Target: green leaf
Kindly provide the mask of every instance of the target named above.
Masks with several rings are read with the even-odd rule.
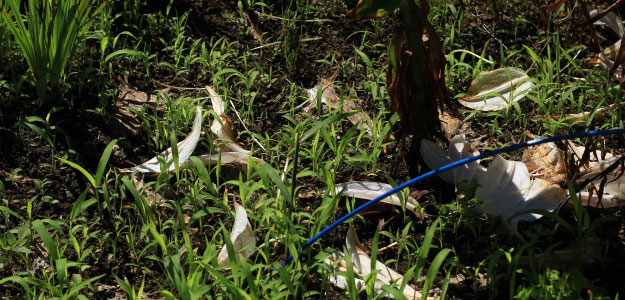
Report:
[[[370,265],[371,272],[365,280],[366,282],[366,291],[368,296],[372,296],[376,295],[375,288],[375,284],[378,271],[376,268],[377,258],[378,247],[379,235],[379,225],[376,229],[373,240],[371,250],[371,267]]]
[[[108,62],[111,59],[117,56],[121,55],[125,55],[138,58],[138,59],[142,59],[146,58],[146,56],[143,52],[135,50],[127,49],[122,49],[114,52],[110,54],[104,59],[104,63]]]
[[[416,278],[420,278],[421,275],[426,262],[429,251],[432,246],[432,242],[435,231],[437,230],[440,224],[440,218],[437,218],[426,230],[426,231],[423,243],[419,249],[417,266],[416,273]]]
[[[422,299],[426,300],[428,295],[429,290],[431,287],[439,271],[440,267],[444,261],[451,250],[446,248],[440,251],[436,256],[432,262],[428,271],[428,274],[422,290]]]
[[[93,204],[97,202],[97,200],[93,198],[86,201],[85,200],[86,197],[89,190],[90,189],[85,189],[81,195],[79,196],[74,205],[70,213],[69,220],[70,224],[72,224],[73,220],[82,212],[86,209]]]
[[[278,173],[273,167],[266,163],[267,162],[262,161],[260,167],[261,172],[262,172],[268,176],[277,186],[280,190],[282,195],[286,200],[288,203],[292,203],[291,194],[290,196],[289,190],[278,174]]]
[[[359,112],[357,111],[352,111],[350,112],[338,114],[333,115],[317,123],[311,128],[305,132],[299,142],[303,142],[309,138],[322,128],[341,119],[346,118]]]
[[[44,224],[42,220],[36,220],[32,222],[33,227],[40,237],[48,251],[49,258],[51,264],[55,262],[61,257],[59,257],[59,252],[57,244],[51,236]]]
[[[72,167],[82,173],[90,183],[91,184],[93,188],[97,188],[96,182],[93,176],[81,166],[73,162],[67,160],[60,157],[56,157],[57,159],[58,160]]]
[[[363,18],[370,18],[374,17],[378,18],[391,13],[400,6],[402,0],[361,0],[354,9],[347,14],[347,16],[354,19],[359,20]]]
[[[117,141],[116,139],[115,139],[108,144],[103,153],[100,159],[97,169],[95,179],[95,185],[100,186],[106,165],[110,157],[112,151]]]

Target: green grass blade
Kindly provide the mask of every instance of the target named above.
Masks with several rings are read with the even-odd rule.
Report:
[[[59,257],[59,251],[58,246],[44,225],[43,221],[39,220],[36,220],[31,223],[33,227],[42,240],[44,244],[48,251],[49,260],[51,264],[61,257]]]
[[[445,260],[447,256],[452,250],[447,248],[442,250],[436,255],[429,268],[428,272],[422,291],[422,299],[427,300],[428,293],[433,284],[436,277],[442,264]]]
[[[97,188],[96,182],[93,176],[81,166],[73,162],[67,160],[60,157],[56,157],[56,159],[68,165],[82,173],[92,186],[93,188]]]
[[[344,118],[346,118],[359,112],[357,111],[350,111],[352,112],[336,114],[329,117],[317,123],[303,134],[299,142],[303,142],[309,138],[322,128],[328,125]]]
[[[440,223],[440,218],[437,218],[427,229],[425,235],[423,243],[419,249],[418,259],[416,273],[416,278],[420,278],[428,256],[429,251],[431,247],[434,234]]]
[[[99,163],[96,171],[96,175],[94,180],[95,184],[95,186],[100,186],[103,175],[108,161],[111,155],[113,149],[117,141],[115,138],[114,140],[109,143],[106,147],[99,161]]]

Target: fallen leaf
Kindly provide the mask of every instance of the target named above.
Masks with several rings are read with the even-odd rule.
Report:
[[[312,88],[307,90],[307,95],[311,103],[306,109],[308,111],[312,111],[318,100],[319,90],[321,87],[321,103],[333,109],[339,109],[342,101],[336,92],[332,82],[332,80],[322,78],[320,83]],[[363,127],[369,135],[373,135],[372,124],[371,117],[355,102],[344,99],[343,104],[342,111],[346,113],[355,110],[360,112],[358,113],[347,117],[352,124]]]
[[[533,88],[534,83],[526,80],[530,77],[524,71],[518,68],[511,67],[509,68],[502,68],[487,72],[482,73],[473,80],[467,94],[459,99],[460,103],[467,107],[483,111],[496,111],[505,109],[510,103],[520,101]]]
[[[528,170],[533,178],[540,178],[555,184],[559,184],[564,182],[566,178],[566,166],[564,154],[560,149],[558,149],[554,143],[548,143],[526,148],[523,153],[522,162],[526,165]]]
[[[385,183],[361,181],[354,181],[335,185],[335,194],[343,193],[341,194],[348,197],[353,197],[361,199],[370,200],[382,195],[393,188],[391,185]],[[405,208],[419,216],[419,204],[412,196],[406,196]],[[394,194],[379,201],[397,206],[402,206],[402,202],[398,196]]]
[[[461,120],[453,116],[447,112],[439,110],[439,118],[441,122],[441,126],[445,135],[447,139],[452,139],[452,137],[458,134],[461,130],[460,126]],[[462,130],[465,129],[464,126],[463,126]]]
[[[235,254],[241,255],[242,259],[247,260],[256,250],[256,239],[252,228],[247,216],[247,213],[244,207],[235,202],[234,204],[235,208],[235,221],[232,229],[230,235]],[[230,260],[225,244],[218,255],[218,265],[223,266],[229,264],[231,260]]]
[[[156,94],[150,94],[136,90],[131,88],[127,80],[120,78],[121,83],[119,87],[119,93],[117,96],[117,100],[113,109],[112,114],[117,125],[133,135],[137,135],[137,129],[141,127],[141,122],[139,121],[131,110],[141,111],[146,104],[153,105],[155,110],[164,110],[166,106],[162,105],[156,106],[158,98]],[[163,92],[167,92],[167,89],[162,91]]]
[[[353,272],[360,277],[355,277],[355,285],[358,290],[361,291],[366,289],[365,281],[360,278],[365,278],[370,274],[372,270],[371,266],[372,260],[365,252],[362,245],[357,236],[353,226],[347,231],[346,242],[346,249],[352,261]],[[382,286],[390,286],[394,284],[398,289],[401,285],[404,278],[394,270],[386,266],[381,262],[376,260],[375,268],[378,272],[374,288],[377,293],[382,293]],[[335,272],[347,272],[346,255],[340,252],[336,252],[329,255],[324,261],[327,264],[333,266]],[[348,287],[347,278],[343,275],[330,275],[329,280],[336,286],[347,291]],[[407,299],[421,299],[423,295],[407,283],[402,293]],[[434,299],[431,296],[426,299]]]
[[[220,118],[213,120],[211,127],[211,131],[222,141],[223,145],[222,151],[240,152],[248,154],[249,152],[236,142],[234,135],[234,127],[232,122],[229,117],[225,113],[225,103],[211,86],[206,86],[205,88],[209,93],[212,103],[213,109]]]
[[[582,122],[589,118],[591,115],[595,118],[604,115],[610,111],[615,111],[621,106],[625,105],[625,100],[624,102],[616,103],[612,104],[607,107],[601,107],[595,110],[594,113],[589,112],[585,112],[573,114],[569,114],[564,117],[563,120],[570,124],[577,123],[581,126],[585,126],[586,122]],[[610,66],[606,68],[611,68],[611,64]]]
[[[196,106],[196,114],[193,125],[193,128],[190,134],[182,141],[177,144],[178,154],[178,162],[181,167],[187,161],[195,149],[199,140],[201,132],[202,114],[202,110],[200,106]],[[161,171],[158,159],[159,156],[164,159],[165,163],[169,163],[173,158],[173,153],[171,147],[155,157],[142,164],[132,168],[118,170],[123,173],[141,172],[139,173],[160,173]],[[176,165],[171,164],[168,169],[169,172],[174,169]]]

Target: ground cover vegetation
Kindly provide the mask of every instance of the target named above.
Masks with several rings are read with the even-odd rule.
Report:
[[[622,136],[586,138],[503,154],[425,180],[357,215],[304,251],[297,252],[308,239],[345,214],[401,182],[463,157],[536,138],[586,130],[623,128],[623,49],[622,1],[479,1],[189,0],[148,1],[0,0],[0,294],[3,298],[158,299],[380,298],[615,299],[624,293],[625,233]],[[295,259],[280,266],[292,254]]]

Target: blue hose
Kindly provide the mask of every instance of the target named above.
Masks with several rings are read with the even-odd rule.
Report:
[[[297,252],[298,253],[305,250],[318,240],[355,215],[381,200],[398,192],[405,188],[414,184],[426,178],[449,170],[459,166],[465,164],[487,157],[520,149],[550,142],[586,137],[625,134],[625,129],[610,129],[603,130],[580,132],[528,141],[523,143],[516,144],[499,149],[485,152],[481,154],[456,161],[435,170],[430,171],[401,184],[381,195],[367,202],[348,213],[330,225],[308,240]],[[294,255],[290,255],[281,265],[282,266],[292,261]]]

